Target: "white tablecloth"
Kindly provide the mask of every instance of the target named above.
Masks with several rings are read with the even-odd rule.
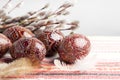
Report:
[[[66,66],[60,66],[52,64],[52,68],[50,70],[46,70],[40,69],[36,70],[36,74],[35,72],[32,74],[27,75],[19,76],[18,77],[13,75],[12,77],[9,77],[6,79],[11,78],[16,78],[16,77],[20,79],[38,79],[68,79],[66,80],[71,79],[118,79],[118,80],[120,79],[119,75],[120,77],[120,37],[110,36],[89,36],[88,38],[90,39],[91,43],[91,50],[89,54],[86,58],[79,62],[74,66],[67,66],[68,69],[66,69]],[[75,67],[75,71],[74,69]]]

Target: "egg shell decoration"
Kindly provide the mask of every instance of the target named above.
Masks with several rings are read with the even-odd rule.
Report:
[[[36,38],[22,38],[18,40],[19,41],[14,42],[11,48],[10,49],[10,53],[13,59],[19,59],[17,58],[27,57],[33,62],[41,62],[44,58],[46,53],[46,49],[44,45],[41,41]]]
[[[33,37],[34,35],[30,30],[20,26],[15,26],[11,27],[5,30],[3,33],[5,35],[10,39],[12,43],[23,37]]]
[[[6,55],[5,54],[9,49],[12,44],[10,40],[4,35],[0,33],[0,58],[4,56],[2,55]]]
[[[48,30],[40,31],[37,36],[37,38],[43,42],[45,44],[47,52],[46,55],[46,57],[51,57],[55,55],[60,44],[64,37],[64,36],[60,30],[55,30],[57,29],[53,30],[49,30],[51,29]]]
[[[58,50],[59,55],[61,60],[69,64],[71,64],[76,63],[74,62],[78,59],[80,60],[83,59],[87,54],[88,56],[88,54],[90,50],[90,46],[91,46],[90,42],[88,38],[80,34],[70,34],[70,35],[65,37],[65,38],[61,44]]]

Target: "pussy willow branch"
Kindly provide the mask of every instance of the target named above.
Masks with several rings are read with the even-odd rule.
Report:
[[[12,0],[8,0],[8,1],[2,8],[2,9],[6,9],[7,8],[9,4]]]
[[[68,8],[72,6],[73,6],[73,5],[69,3],[66,3],[64,4],[59,7],[54,11],[46,11],[44,10],[50,6],[47,4],[37,11],[33,12],[30,12],[23,16],[10,19],[4,20],[2,24],[0,25],[4,27],[3,28],[11,27],[11,25],[19,25],[27,28],[34,32],[41,28],[42,27],[46,26],[45,27],[45,29],[50,28],[59,28],[61,30],[73,30],[78,27],[78,21],[74,21],[69,23],[67,22],[64,21],[66,20],[62,20],[56,19],[57,15],[58,17],[60,16],[64,16],[69,14],[69,11],[67,11]],[[67,28],[62,28],[65,26],[70,26]],[[5,30],[1,30],[1,32],[3,31]]]
[[[4,20],[12,18],[6,14],[4,10],[0,9],[0,17],[1,21],[0,19],[0,24],[4,23],[3,20]]]
[[[33,20],[36,20],[38,16],[39,17],[39,16],[45,16],[41,18],[39,20],[48,19],[50,17],[54,16],[54,17],[59,15],[62,15],[63,10],[62,10],[62,13],[61,10],[59,10],[60,9],[63,8],[65,10],[66,9],[66,6],[64,6],[64,8],[62,6],[54,12],[50,12],[48,13],[48,12],[44,12],[42,10],[43,10],[48,7],[48,5],[45,5],[44,7],[37,11],[32,14],[30,14],[29,13],[26,15],[25,16],[17,17],[12,19],[8,19],[8,20],[4,21],[4,23],[3,24],[10,24],[10,23],[14,23],[15,22],[29,23],[30,24],[31,23],[31,20],[30,19],[33,19],[33,17],[36,18],[36,19]],[[39,14],[37,16],[33,16],[34,15],[37,13]],[[59,10],[60,12],[56,11]],[[30,20],[30,23],[29,23]],[[58,13],[60,13],[58,14]],[[68,6],[67,6],[68,7]],[[70,6],[69,6],[70,7]],[[39,13],[38,13],[39,12]],[[64,15],[64,14],[63,14]],[[33,17],[32,17],[33,16]],[[29,18],[30,17],[30,18]],[[23,25],[24,25],[24,24]]]
[[[4,5],[3,6],[0,10],[0,20],[1,18],[0,25],[2,22],[1,21],[4,19],[9,19],[11,17],[9,16],[5,13],[6,8],[8,8],[8,6],[12,0],[8,0],[6,4]]]
[[[64,4],[57,9],[56,11],[52,12],[40,12],[39,15],[35,16],[38,17],[36,16],[41,16],[43,17],[35,21],[38,22],[41,20],[45,20],[44,21],[49,19],[51,17],[54,18],[60,15],[68,15],[66,14],[70,13],[65,10],[73,5],[70,4],[69,3],[65,4]],[[66,5],[66,6],[65,7],[65,5]],[[53,16],[54,16],[55,17],[53,17]]]
[[[13,18],[11,19],[3,20],[4,23],[1,25],[5,24],[3,25],[8,24],[18,22],[20,23],[21,22],[25,20],[25,21],[29,19],[29,20],[33,18],[35,14],[36,14],[42,10],[43,10],[48,7],[48,4],[45,5],[45,6],[38,10],[33,12],[29,12],[25,15],[18,17]]]
[[[8,13],[9,14],[14,10],[22,5],[23,1],[22,1],[18,3],[15,7],[11,9]]]

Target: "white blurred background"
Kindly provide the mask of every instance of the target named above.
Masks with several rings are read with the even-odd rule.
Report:
[[[70,2],[74,3],[74,7],[73,7],[70,9],[71,13],[67,18],[69,20],[79,20],[80,22],[80,28],[76,30],[76,32],[81,33],[87,35],[94,35],[111,36],[120,36],[120,0],[23,0],[24,2],[24,3],[20,8],[13,11],[13,12],[9,14],[14,17],[19,15],[19,16],[24,14],[29,11],[37,10],[41,7],[47,3],[50,3],[51,6],[50,9],[53,10],[55,9],[65,2]],[[11,5],[9,8],[10,9],[17,3],[21,1],[22,0],[12,0]],[[0,7],[5,4],[8,0],[0,0]]]

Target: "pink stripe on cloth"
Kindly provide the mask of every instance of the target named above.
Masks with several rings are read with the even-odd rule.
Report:
[[[69,72],[64,72],[58,71],[60,72],[43,72],[45,73],[39,72],[40,73],[26,75],[20,76],[15,76],[7,77],[9,80],[9,78],[13,79],[11,78],[15,79],[13,78],[26,79],[35,79],[39,78],[50,79],[54,79],[52,78],[57,79],[94,79],[92,78],[97,79],[116,79],[120,78],[120,72],[118,73],[116,73],[112,72],[114,73],[106,72],[100,72],[102,73],[98,72],[84,72],[80,73],[80,72],[75,73],[73,72],[74,73],[67,71]]]

